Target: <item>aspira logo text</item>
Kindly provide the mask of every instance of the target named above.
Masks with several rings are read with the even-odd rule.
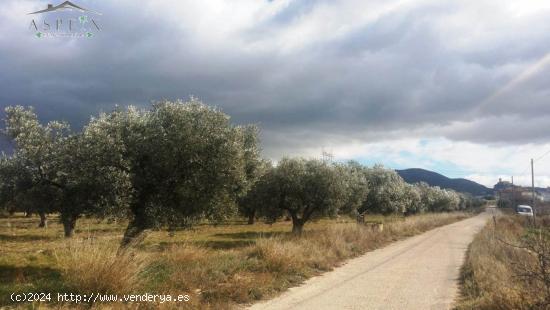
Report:
[[[39,38],[54,37],[76,37],[91,38],[101,30],[100,23],[96,17],[102,14],[75,4],[69,1],[66,1],[58,5],[48,4],[46,9],[40,10],[28,14],[37,16],[30,21],[29,27],[34,33],[35,37]]]

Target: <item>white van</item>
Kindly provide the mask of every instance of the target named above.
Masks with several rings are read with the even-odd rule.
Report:
[[[533,211],[531,206],[525,205],[518,205],[516,209],[517,214],[519,215],[526,216],[533,216]]]

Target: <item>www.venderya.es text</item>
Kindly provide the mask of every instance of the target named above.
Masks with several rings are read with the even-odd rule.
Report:
[[[117,294],[104,294],[94,293],[86,294],[64,293],[12,293],[10,296],[12,302],[38,302],[85,303],[108,302],[151,302],[155,303],[178,302],[186,302],[190,301],[190,296],[186,294],[180,294],[176,295],[168,294],[153,294],[149,293],[141,294],[125,294],[121,295]]]

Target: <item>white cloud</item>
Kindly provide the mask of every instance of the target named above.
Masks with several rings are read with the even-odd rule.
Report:
[[[546,151],[550,151],[550,143],[542,144],[508,145],[486,145],[467,142],[453,141],[441,138],[422,139],[418,138],[383,140],[372,143],[364,143],[360,141],[328,144],[314,148],[301,149],[299,154],[318,158],[323,150],[332,153],[336,160],[363,159],[372,159],[377,162],[393,168],[423,168],[433,170],[451,177],[462,177],[471,179],[487,186],[491,187],[501,178],[508,180],[513,175],[515,179],[515,183],[526,186],[531,184],[530,169],[530,159],[539,157]],[[535,162],[536,186],[550,186],[550,154]]]

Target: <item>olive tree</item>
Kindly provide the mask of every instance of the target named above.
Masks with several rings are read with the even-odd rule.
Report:
[[[455,192],[451,190],[445,189],[441,189],[438,187],[433,187],[434,203],[430,207],[430,211],[434,212],[453,211],[458,209],[460,203],[460,199],[459,195]]]
[[[367,178],[368,169],[353,160],[345,164],[336,164],[335,168],[341,179],[344,192],[339,213],[351,215],[357,215],[358,211],[366,200],[369,193],[368,176]]]
[[[421,213],[425,211],[425,207],[422,202],[421,190],[415,185],[405,184],[405,190],[404,194],[406,201],[407,199],[406,206],[406,210],[405,214],[408,215]]]
[[[54,121],[42,126],[32,108],[26,108],[19,106],[6,108],[6,126],[5,133],[15,141],[14,155],[8,160],[15,162],[19,173],[12,185],[12,197],[17,205],[26,206],[32,211],[37,211],[43,220],[46,212],[60,212],[60,219],[63,224],[66,238],[72,236],[77,219],[81,216],[87,214],[106,214],[105,210],[113,209],[117,202],[121,202],[124,196],[119,190],[124,182],[119,181],[125,177],[116,171],[110,170],[97,160],[97,152],[83,134],[71,132],[69,126],[65,123]],[[2,180],[7,176],[3,171],[2,175]]]
[[[269,203],[275,198],[269,188],[272,184],[270,183],[272,179],[271,177],[274,168],[270,165],[265,168],[265,170],[261,176],[251,187],[246,193],[245,195],[239,198],[239,213],[248,217],[248,224],[253,224],[256,216],[264,216],[271,222],[275,221],[283,213],[279,212],[275,212],[265,207],[266,202]]]
[[[16,158],[7,156],[4,153],[0,158],[0,209],[2,209],[10,212],[15,211],[13,205],[19,191],[19,188],[25,187],[25,181],[30,181],[26,174],[26,172],[19,163]]]
[[[257,184],[256,189],[263,211],[268,217],[275,218],[281,216],[286,212],[291,217],[293,226],[292,231],[296,234],[301,234],[305,223],[314,217],[321,216],[335,216],[340,210],[345,193],[344,183],[336,169],[328,163],[318,160],[308,160],[299,158],[293,159],[285,158],[280,161],[278,165],[265,174]]]
[[[244,188],[244,150],[245,130],[241,127],[232,125],[228,116],[217,109],[205,105],[193,98],[190,102],[170,101],[156,102],[147,110],[130,107],[125,110],[116,110],[111,113],[101,115],[91,121],[85,129],[85,134],[93,137],[102,144],[109,153],[110,159],[108,166],[126,173],[129,177],[131,196],[129,200],[130,221],[120,246],[124,247],[143,239],[147,230],[164,225],[190,224],[201,217],[219,221],[236,210],[235,199]]]
[[[61,193],[57,208],[60,213],[66,236],[71,237],[77,220],[83,215],[93,215],[101,218],[106,217],[120,217],[126,215],[128,201],[131,193],[129,185],[128,175],[124,172],[108,166],[101,156],[105,156],[97,146],[97,142],[84,134],[74,134],[65,141],[60,147],[59,157],[60,163],[57,170],[58,176],[56,182]]]
[[[40,226],[46,226],[46,214],[54,209],[53,205],[56,201],[58,192],[55,188],[56,182],[52,180],[56,177],[55,165],[56,161],[57,147],[64,137],[68,125],[58,122],[51,122],[44,126],[38,120],[32,108],[26,108],[19,106],[6,108],[5,128],[4,133],[14,141],[15,147],[14,155],[3,158],[2,169],[2,192],[3,200],[7,199],[19,209],[28,213],[35,212],[39,214],[41,218]]]
[[[238,191],[238,212],[248,218],[248,224],[254,224],[258,209],[258,198],[256,197],[258,193],[252,190],[254,185],[267,171],[271,166],[271,163],[261,158],[259,143],[259,129],[255,126],[246,126],[242,128],[243,134],[243,145],[244,151],[243,155],[244,167],[244,181]]]
[[[408,200],[406,194],[406,187],[407,185],[399,175],[393,170],[386,169],[379,165],[375,165],[374,167],[368,170],[367,174],[370,190],[366,200],[361,208],[362,211],[385,214],[396,213],[404,214],[407,210]]]
[[[16,156],[10,156],[2,155],[0,159],[0,207],[11,213],[18,211],[25,212],[28,214],[35,213],[39,214],[40,220],[39,227],[47,227],[47,218],[46,214],[53,211],[53,205],[56,198],[50,190],[46,186],[33,183],[32,176],[22,163],[21,159]]]
[[[420,192],[420,199],[421,201],[420,206],[419,213],[433,210],[435,205],[439,189],[434,187],[429,186],[426,182],[420,182],[415,184],[416,189]]]

